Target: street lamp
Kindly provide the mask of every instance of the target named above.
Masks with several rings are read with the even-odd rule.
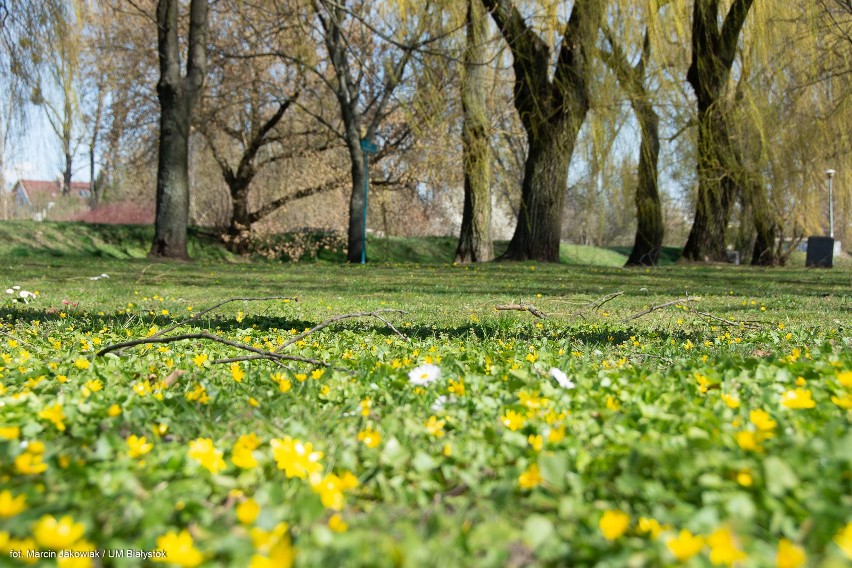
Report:
[[[833,203],[832,179],[837,170],[832,169],[828,169],[824,171],[828,177],[829,198],[830,236],[833,240],[834,236],[834,226]]]

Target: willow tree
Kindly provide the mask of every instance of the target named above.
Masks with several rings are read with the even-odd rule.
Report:
[[[493,259],[493,244],[491,236],[491,156],[486,94],[487,54],[485,47],[487,40],[487,15],[479,0],[467,0],[466,25],[466,41],[463,58],[464,67],[461,89],[463,116],[462,136],[464,177],[464,201],[459,241],[455,258],[456,262],[485,262]]]
[[[551,29],[559,28],[560,42],[549,43],[510,0],[482,0],[512,52],[514,74],[514,103],[528,138],[528,147],[521,193],[521,202],[515,231],[503,259],[558,262],[563,210],[569,165],[579,131],[590,108],[589,77],[592,72],[595,43],[604,10],[604,3],[596,0],[575,0],[565,25],[558,24],[555,15],[557,2],[547,3],[554,17],[548,18]]]
[[[637,182],[634,198],[636,208],[637,224],[633,247],[626,263],[627,266],[654,266],[658,263],[665,230],[663,222],[658,183],[658,166],[660,149],[659,118],[645,83],[646,79],[646,70],[651,51],[651,40],[647,27],[644,35],[640,57],[634,65],[630,63],[620,40],[615,37],[611,30],[605,28],[605,36],[611,49],[600,52],[604,61],[614,72],[622,89],[626,93],[640,128],[641,135]]]
[[[685,259],[695,261],[726,261],[726,234],[732,206],[740,188],[740,182],[734,173],[739,169],[731,139],[727,103],[724,99],[741,32],[753,0],[733,0],[723,21],[720,15],[720,0],[694,0],[692,16],[692,60],[686,76],[697,98],[697,170],[699,182],[693,225],[682,254]]]
[[[160,77],[157,87],[160,110],[156,201],[156,221],[154,241],[149,256],[188,259],[187,234],[189,211],[189,183],[188,162],[190,129],[194,108],[200,96],[205,76],[208,21],[208,0],[192,0],[190,4],[188,42],[185,75],[181,70],[181,60],[178,30],[178,0],[159,0],[156,13]]]

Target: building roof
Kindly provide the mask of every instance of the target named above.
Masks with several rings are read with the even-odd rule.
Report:
[[[24,194],[20,196],[26,203],[31,203],[35,200],[43,201],[52,197],[57,197],[61,195],[62,181],[58,180],[47,181],[43,180],[33,180],[21,179],[16,183],[14,191],[20,188]],[[69,197],[75,197],[79,199],[86,199],[90,196],[91,186],[90,182],[71,182],[71,191]]]

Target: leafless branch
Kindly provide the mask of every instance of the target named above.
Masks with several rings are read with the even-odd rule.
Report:
[[[674,300],[660,304],[652,306],[646,309],[623,320],[622,323],[624,323],[635,320],[660,309],[670,306],[686,302],[694,301],[698,301],[699,297],[691,297],[687,296],[687,297]]]
[[[538,319],[542,319],[547,318],[545,314],[533,306],[529,305],[521,304],[506,304],[494,306],[497,311],[525,311],[530,313]]]

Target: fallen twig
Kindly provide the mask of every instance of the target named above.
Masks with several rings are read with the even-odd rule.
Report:
[[[24,340],[11,334],[4,331],[0,330],[0,334],[1,334],[15,341],[17,341],[22,344],[33,348],[32,344],[31,344]]]
[[[646,309],[623,320],[622,323],[630,322],[660,309],[670,306],[685,302],[698,301],[699,297],[691,297],[687,296],[687,297],[674,300],[660,304],[652,306]]]
[[[521,304],[507,304],[503,305],[498,305],[494,308],[499,311],[525,311],[530,313],[537,318],[542,319],[546,318],[545,314],[533,306],[529,305]]]
[[[594,302],[590,303],[590,308],[596,310],[603,306],[606,303],[619,296],[625,293],[622,291],[609,294]]]
[[[287,347],[309,335],[334,323],[345,319],[349,319],[361,317],[375,317],[390,326],[393,330],[404,338],[406,337],[398,331],[385,320],[377,314],[390,312],[399,313],[407,313],[402,310],[394,309],[380,309],[370,312],[360,312],[340,315],[332,317],[301,333],[291,338],[281,345],[275,352],[279,352]]]
[[[729,326],[740,327],[747,327],[751,329],[759,329],[760,327],[759,322],[745,321],[738,322],[719,317],[712,314],[692,309],[690,311],[702,317],[714,320]]]
[[[203,310],[192,314],[189,318],[183,320],[156,332],[152,337],[158,337],[176,328],[189,323],[212,311],[213,311],[226,304],[237,301],[262,301],[281,300],[298,302],[298,297],[269,296],[271,297],[257,297],[235,298],[230,298]]]
[[[338,321],[359,317],[375,317],[387,325],[395,332],[403,338],[408,339],[389,322],[378,314],[389,312],[406,313],[402,310],[390,309],[383,309],[370,312],[361,312],[336,316],[328,319],[298,335],[291,338],[275,351],[270,351],[258,348],[252,345],[227,339],[211,333],[205,332],[190,333],[168,336],[161,335],[182,324],[177,324],[145,338],[126,341],[106,346],[95,354],[96,357],[105,355],[109,353],[140,345],[161,344],[189,340],[208,340],[253,353],[249,355],[216,359],[211,361],[212,364],[220,364],[245,361],[260,360],[270,360],[279,363],[283,361],[292,361],[311,364],[316,366],[331,367],[330,363],[306,357],[281,353],[282,350],[309,335]],[[271,298],[232,298],[195,314],[190,320],[195,319],[229,302],[241,300],[252,301],[295,298],[269,297]]]

